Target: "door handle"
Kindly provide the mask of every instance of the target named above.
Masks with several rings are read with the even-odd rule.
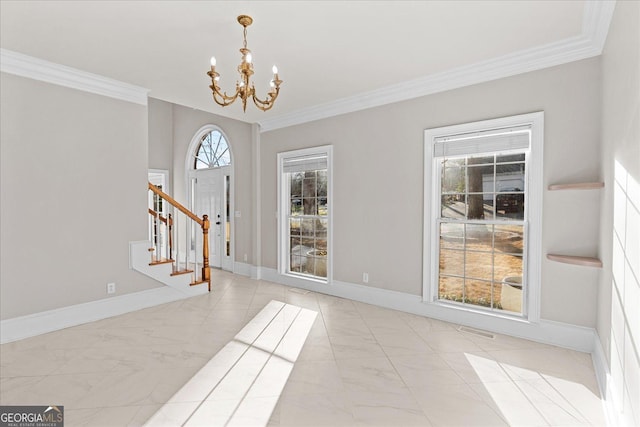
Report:
[[[219,221],[218,221],[214,224],[219,225],[222,223]]]

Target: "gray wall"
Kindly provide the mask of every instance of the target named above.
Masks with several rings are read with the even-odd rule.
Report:
[[[599,174],[600,146],[600,58],[595,58],[526,74],[269,132],[261,133],[262,249],[262,266],[277,269],[276,202],[276,156],[278,152],[326,144],[334,145],[334,280],[361,284],[362,272],[369,272],[369,286],[418,295],[422,294],[423,170],[423,129],[544,110],[545,115],[544,184],[596,179]],[[541,316],[545,319],[592,327],[596,324],[597,273],[551,263],[544,259],[542,275]],[[542,253],[561,251],[594,255],[597,247],[599,224],[598,199],[578,201],[544,191]]]
[[[248,124],[150,98],[147,107],[2,73],[1,108],[1,208],[0,319],[6,319],[105,298],[107,282],[116,282],[118,296],[162,285],[128,268],[128,241],[147,240],[147,172],[149,168],[169,170],[172,190],[178,201],[186,204],[184,163],[189,143],[197,130],[205,124],[216,124],[226,133],[232,146],[235,171],[235,210],[241,211],[241,218],[235,218],[236,260],[242,260],[245,252],[252,263],[251,210],[252,175],[251,170],[251,128]]]
[[[598,298],[598,319],[597,330],[611,370],[610,400],[618,404],[616,408],[622,424],[631,425],[640,425],[640,188],[640,3],[618,1],[616,7],[602,58],[603,78],[602,153],[602,173],[605,183],[603,199],[600,251],[604,265]],[[626,189],[621,185],[626,176]]]
[[[172,171],[173,167],[173,104],[152,98],[148,98],[148,165],[150,169],[157,169],[168,170],[170,174],[170,180],[173,175]]]
[[[147,239],[146,187],[147,177],[147,109],[143,106],[2,73],[0,99],[2,112],[0,122],[1,193],[0,206],[1,255],[0,262],[0,317],[4,319],[106,298],[106,283],[116,281],[118,295],[152,288],[159,284],[128,268],[129,249],[128,241]]]

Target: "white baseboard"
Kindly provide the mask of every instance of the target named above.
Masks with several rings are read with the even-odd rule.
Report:
[[[260,280],[263,278],[262,275],[262,267],[258,266],[251,266],[251,278],[255,280]]]
[[[233,271],[234,274],[236,274],[248,277],[253,277],[252,274],[252,270],[253,266],[247,263],[241,262],[234,262]]]
[[[0,344],[11,342],[66,328],[83,324],[174,301],[190,297],[190,296],[168,286],[163,286],[158,288],[137,292],[47,311],[0,321]]]
[[[260,271],[261,271],[260,267],[255,266],[247,263],[239,262],[234,262],[234,274],[238,274],[244,276],[249,277],[255,280],[259,280],[262,278]]]
[[[593,351],[594,336],[596,336],[594,329],[554,321],[544,320],[535,323],[505,316],[499,317],[478,311],[468,310],[462,310],[440,304],[424,302],[420,296],[378,288],[338,281],[334,281],[329,284],[324,284],[292,276],[282,275],[276,269],[261,267],[262,279],[285,285],[340,297],[437,319],[457,324],[464,325],[499,333],[589,353]]]
[[[598,335],[596,332],[594,339],[592,358],[594,369],[600,390],[601,396],[605,397],[607,393],[607,386],[610,375],[610,372],[606,356]]]
[[[612,426],[623,426],[625,423],[623,416],[618,410],[620,403],[621,396],[616,395],[612,383],[611,374],[607,357],[598,334],[596,332],[594,339],[592,357],[593,365],[600,391],[603,409],[607,419],[607,425]]]
[[[423,302],[420,296],[378,288],[344,282],[334,281],[330,284],[324,284],[286,275],[281,275],[277,270],[263,267],[257,268],[245,263],[234,263],[235,273],[250,277],[255,277],[260,275],[262,279],[289,286],[349,299],[375,305],[495,332],[590,353],[595,351],[594,343],[599,343],[594,329],[545,320],[535,323],[512,319],[498,318],[482,313],[458,310],[440,305]],[[0,343],[5,343],[130,312],[141,309],[189,297],[190,296],[168,286],[155,289],[124,295],[6,320],[0,321]],[[606,360],[600,347],[601,354],[596,356],[605,361],[598,366],[606,366]],[[601,376],[601,369],[597,373]]]

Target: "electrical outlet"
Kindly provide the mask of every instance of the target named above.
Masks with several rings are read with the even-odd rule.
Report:
[[[107,294],[114,294],[116,291],[116,284],[114,283],[108,283],[107,286]]]
[[[248,260],[248,256],[245,252],[244,257],[244,262],[247,262]]]
[[[369,279],[368,273],[364,272],[362,276],[362,279],[363,283],[368,283]]]

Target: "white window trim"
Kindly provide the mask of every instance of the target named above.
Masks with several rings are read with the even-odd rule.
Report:
[[[283,152],[277,154],[277,189],[278,211],[275,213],[278,220],[278,272],[282,275],[324,284],[331,284],[333,275],[333,149],[332,145],[324,145],[315,147],[291,151]],[[289,256],[288,249],[288,240],[287,231],[288,225],[286,212],[288,211],[288,197],[284,197],[287,193],[287,182],[283,178],[284,169],[283,171],[284,160],[290,158],[313,155],[316,154],[327,155],[327,199],[328,211],[327,218],[328,222],[327,239],[327,276],[326,280],[288,273],[287,262]]]
[[[528,241],[526,245],[527,267],[526,271],[528,287],[525,299],[525,320],[535,323],[540,322],[540,308],[542,249],[543,165],[544,116],[544,111],[526,114],[424,130],[424,172],[423,241],[423,301],[428,304],[432,304],[456,310],[462,310],[498,318],[522,321],[523,317],[515,317],[481,309],[475,309],[471,306],[455,306],[438,301],[436,287],[438,271],[438,254],[433,241],[438,235],[436,218],[438,217],[439,197],[439,180],[433,177],[437,159],[433,154],[434,139],[445,136],[527,124],[531,125],[531,142],[527,165],[526,191],[527,195],[527,211],[525,220],[528,224]]]

